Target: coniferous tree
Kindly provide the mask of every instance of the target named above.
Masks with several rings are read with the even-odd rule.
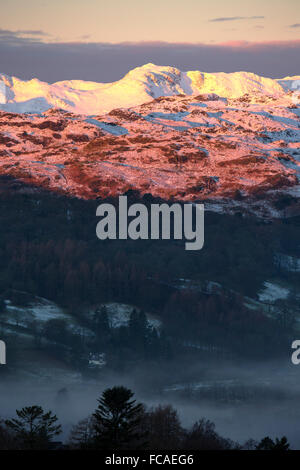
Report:
[[[94,322],[96,337],[96,343],[97,347],[102,348],[102,347],[106,348],[109,342],[110,338],[110,333],[111,331],[110,326],[107,309],[105,306],[100,307],[102,308],[97,308],[94,315]]]
[[[143,311],[138,312],[135,308],[130,315],[129,323],[128,328],[129,326],[129,336],[131,343],[138,352],[146,353],[147,345],[150,335],[151,330],[150,330],[148,322],[146,315]]]
[[[94,315],[94,321],[97,333],[103,336],[107,335],[109,332],[110,328],[107,309],[106,306],[102,306],[101,308],[97,308]]]
[[[144,408],[142,404],[132,399],[134,394],[131,390],[121,386],[117,386],[105,390],[98,402],[98,407],[93,415],[94,421],[94,428],[96,435],[96,443],[97,447],[108,449],[124,449],[131,448],[136,445],[143,437],[140,429],[140,425],[143,415]]]
[[[17,418],[10,419],[5,421],[6,426],[12,430],[21,444],[22,448],[29,449],[44,449],[48,447],[53,437],[58,436],[61,432],[61,425],[57,424],[58,419],[51,411],[45,412],[41,406],[30,406],[29,407],[25,407],[20,410],[16,410]]]

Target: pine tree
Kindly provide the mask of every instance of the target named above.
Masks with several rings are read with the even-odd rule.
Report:
[[[107,309],[104,305],[99,309],[98,307],[96,311],[95,310],[94,320],[97,332],[101,334],[101,335],[105,335],[109,333],[110,328]]]
[[[131,448],[139,442],[143,436],[140,430],[140,425],[144,410],[143,405],[139,403],[137,405],[136,400],[131,400],[134,395],[132,391],[122,386],[116,386],[105,390],[98,402],[98,407],[93,415],[94,421],[94,428],[96,435],[96,439],[97,447],[114,450]]]
[[[96,309],[94,317],[95,328],[97,336],[97,340],[98,346],[102,347],[106,346],[110,337],[110,326],[108,316],[107,308],[104,306],[101,307]]]
[[[61,425],[57,424],[57,419],[56,415],[53,415],[51,411],[45,413],[42,407],[38,406],[28,406],[30,407],[25,407],[20,410],[16,410],[17,417],[10,420],[6,420],[5,423],[14,433],[21,444],[22,448],[29,449],[46,449],[54,436],[61,434]]]
[[[129,335],[131,342],[131,344],[136,350],[145,354],[146,352],[147,344],[149,340],[151,331],[149,327],[148,321],[146,315],[143,311],[138,312],[135,308],[131,313],[129,321]]]

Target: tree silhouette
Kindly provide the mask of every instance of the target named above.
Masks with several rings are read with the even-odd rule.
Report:
[[[80,449],[91,449],[94,447],[95,435],[95,431],[94,429],[95,425],[94,416],[90,416],[82,420],[72,427],[69,439],[69,444],[71,448]]]
[[[17,418],[6,420],[5,423],[14,433],[21,444],[22,448],[31,449],[44,449],[50,446],[49,444],[53,437],[61,433],[61,425],[57,424],[57,419],[56,415],[53,415],[51,411],[45,413],[42,407],[38,406],[30,406],[28,407],[24,407],[20,410],[16,410]]]
[[[203,418],[194,423],[194,424],[190,430],[186,434],[184,448],[188,449],[190,448],[200,450],[223,450],[232,448],[235,444],[229,440],[222,438],[215,430],[215,424],[212,422],[204,418]]]
[[[136,404],[136,400],[131,400],[134,395],[132,391],[122,386],[118,386],[104,390],[98,402],[98,407],[93,415],[94,419],[94,427],[96,434],[96,446],[107,449],[123,449],[130,448],[143,438],[139,427],[142,419],[144,409],[141,403]]]
[[[136,351],[145,354],[149,338],[151,332],[146,315],[144,311],[137,311],[135,308],[130,315],[128,327],[129,327],[129,335],[131,343],[134,345]]]
[[[97,336],[97,342],[99,346],[106,346],[108,342],[110,335],[110,326],[107,309],[105,306],[100,307],[102,308],[97,308],[94,315],[94,321],[95,329]]]
[[[148,432],[148,436],[149,447],[156,450],[161,449],[167,450],[168,449],[177,449],[181,447],[184,432],[180,422],[177,410],[170,405],[160,405],[155,408],[150,409],[146,416],[145,425]]]
[[[271,438],[267,436],[267,437],[263,438],[256,447],[257,450],[274,450],[285,451],[289,450],[289,444],[286,437],[284,436],[280,439],[276,438],[274,442]]]
[[[16,439],[14,439],[13,433],[6,427],[4,422],[1,419],[0,424],[0,450],[5,450],[16,449],[17,445],[17,443]]]
[[[282,450],[286,451],[289,450],[290,445],[289,444],[286,437],[284,436],[280,439],[276,438],[275,440],[275,444],[274,445],[273,450]]]

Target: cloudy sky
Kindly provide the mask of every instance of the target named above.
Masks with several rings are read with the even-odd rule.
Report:
[[[151,61],[161,65],[173,65],[184,70],[196,69],[209,72],[246,70],[274,77],[281,77],[285,75],[300,75],[300,0],[253,0],[245,2],[234,0],[116,0],[112,1],[94,0],[0,0],[0,72],[28,79],[34,76],[49,81],[76,78],[104,81],[117,80],[130,69]]]

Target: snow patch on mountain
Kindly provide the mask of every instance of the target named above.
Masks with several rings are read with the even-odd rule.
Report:
[[[292,102],[292,95],[291,91],[295,91],[295,83],[300,80],[300,76],[276,80],[259,76],[248,72],[222,73],[206,73],[198,71],[183,72],[174,67],[164,66],[158,66],[151,63],[135,68],[118,81],[110,83],[100,83],[78,80],[61,81],[51,84],[35,79],[26,81],[0,73],[0,109],[10,112],[26,113],[41,113],[46,111],[50,108],[58,108],[76,113],[89,115],[109,112],[117,108],[126,108],[137,106],[163,96],[206,94],[223,98],[238,99],[248,94],[254,103],[265,97],[282,98],[285,103]]]

